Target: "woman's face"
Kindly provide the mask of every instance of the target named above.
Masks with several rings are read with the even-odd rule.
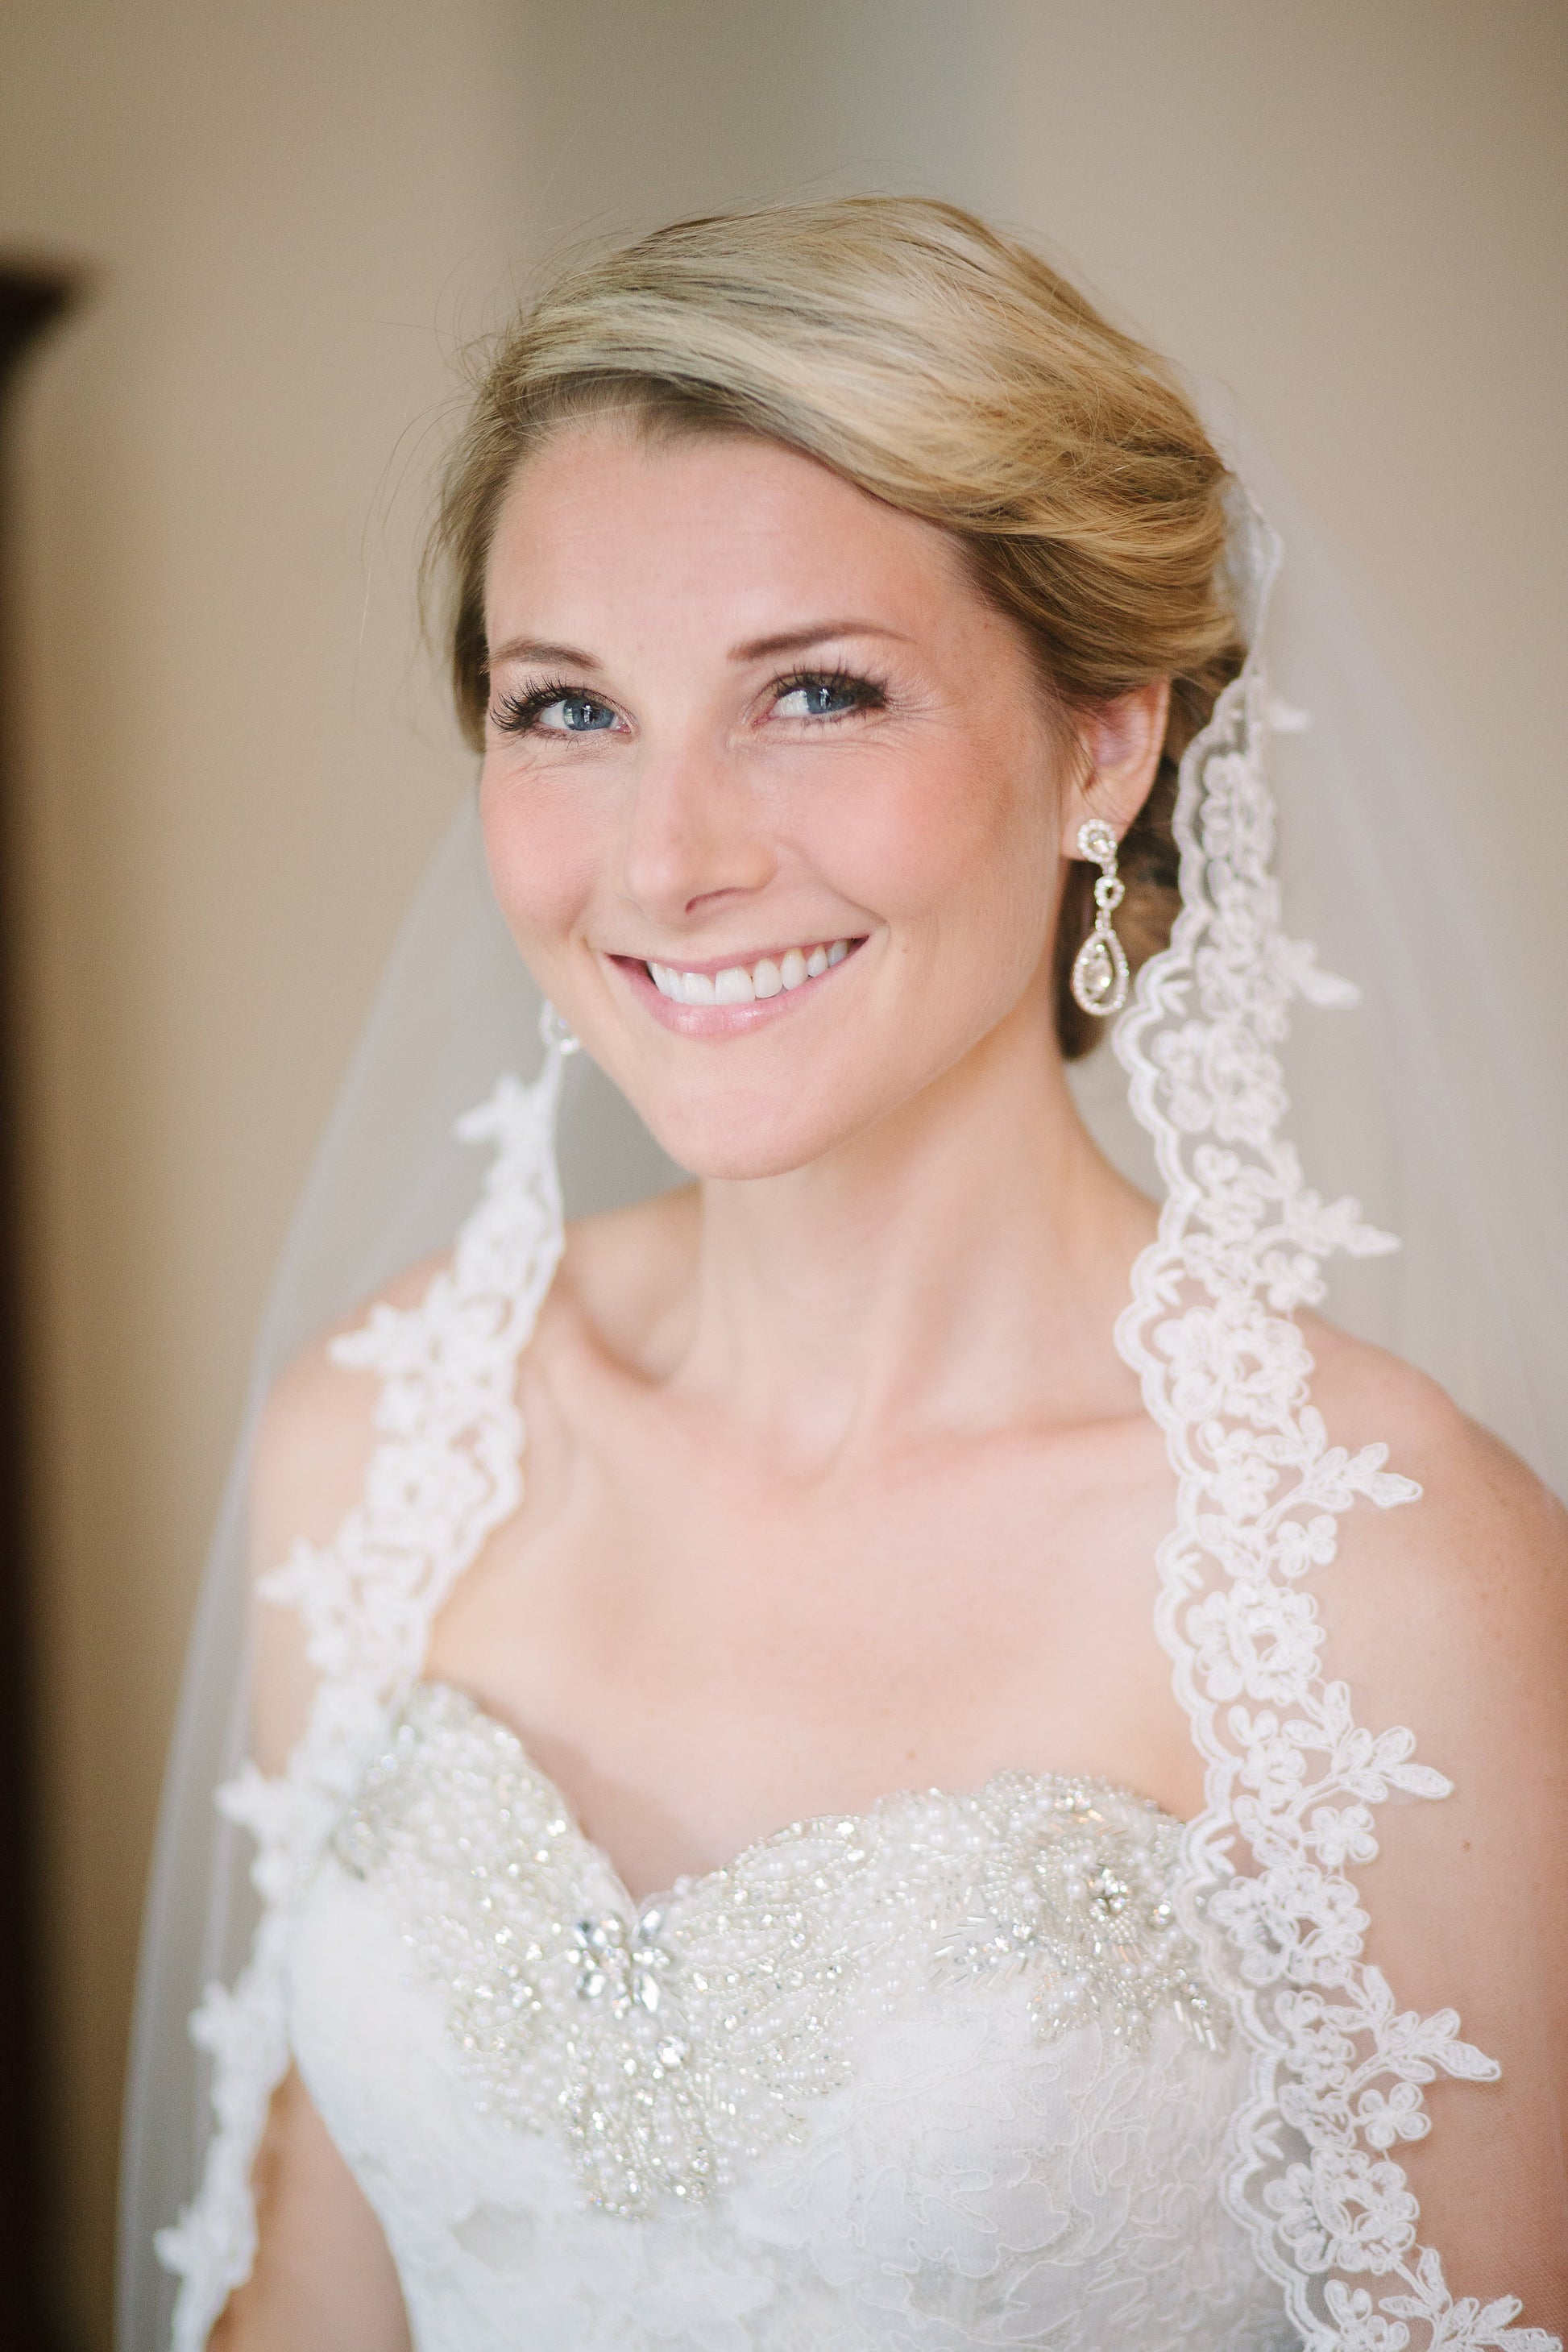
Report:
[[[500,906],[542,987],[679,1165],[707,1176],[753,1177],[800,1167],[856,1137],[931,1086],[1010,1016],[1037,1031],[1040,1052],[1053,1051],[1048,957],[1063,845],[1066,757],[1020,633],[973,588],[947,534],[879,502],[809,458],[744,436],[651,440],[609,422],[563,431],[524,465],[500,514],[486,590],[492,682],[480,801],[487,853]]]

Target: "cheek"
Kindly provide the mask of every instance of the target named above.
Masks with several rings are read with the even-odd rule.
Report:
[[[486,859],[495,897],[513,935],[522,946],[543,950],[566,938],[590,898],[603,853],[592,809],[580,793],[568,793],[539,778],[510,776],[489,762],[480,774],[479,813]]]
[[[847,896],[903,929],[945,940],[956,950],[963,938],[987,944],[994,958],[1002,932],[1022,950],[1037,948],[1048,922],[1057,874],[1055,789],[1048,768],[1035,747],[968,741],[941,757],[898,762],[868,777],[823,825],[821,864]]]

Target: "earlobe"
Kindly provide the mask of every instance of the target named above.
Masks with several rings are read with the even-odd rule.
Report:
[[[1103,820],[1120,840],[1135,819],[1153,782],[1164,740],[1170,704],[1170,680],[1158,679],[1089,710],[1075,730],[1081,758],[1064,794],[1061,855],[1069,860],[1082,857],[1078,836],[1086,820]]]

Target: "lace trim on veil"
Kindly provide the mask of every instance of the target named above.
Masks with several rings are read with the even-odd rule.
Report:
[[[331,1343],[333,1360],[380,1374],[375,1437],[362,1498],[329,1545],[299,1544],[258,1588],[264,1598],[298,1608],[319,1679],[308,1725],[281,1775],[268,1780],[249,1763],[216,1794],[221,1811],[258,1840],[251,1877],[265,1906],[248,1962],[232,1990],[212,1984],[192,2021],[192,2036],[211,2057],[215,2126],[198,2195],[175,2225],[158,2233],[159,2258],[183,2278],[174,2317],[173,2352],[200,2352],[231,2293],[250,2274],[258,2237],[250,2175],[274,2091],[287,2071],[286,1964],[294,1912],[326,1843],[383,1736],[390,1712],[418,1676],[434,1614],[488,1537],[521,1501],[522,1427],[515,1399],[516,1368],[561,1255],[563,1224],[552,1140],[562,1050],[546,1015],[544,1068],[530,1087],[508,1076],[458,1129],[463,1139],[496,1146],[480,1199],[458,1233],[451,1260],[412,1309],[376,1306],[365,1325]]]
[[[1335,1556],[1338,1517],[1359,1495],[1384,1507],[1416,1498],[1418,1486],[1384,1469],[1387,1447],[1334,1448],[1308,1397],[1311,1360],[1292,1314],[1325,1295],[1320,1264],[1335,1250],[1373,1255],[1398,1245],[1363,1223],[1353,1199],[1328,1202],[1304,1186],[1296,1152],[1279,1132],[1288,1105],[1279,1057],[1293,995],[1327,1007],[1354,1003],[1355,989],[1317,969],[1312,948],[1284,934],[1272,859],[1275,811],[1265,779],[1267,737],[1303,723],[1269,701],[1258,645],[1280,545],[1249,504],[1237,504],[1231,544],[1253,652],[1184,759],[1176,818],[1183,901],[1169,949],[1146,964],[1115,1039],[1136,1116],[1152,1137],[1166,1190],[1158,1238],[1140,1257],[1116,1339],[1167,1442],[1179,1486],[1178,1521],[1161,1549],[1157,1626],[1205,1765],[1205,1811],[1191,1829],[1181,1914],[1228,1987],[1253,2058],[1249,2095],[1236,2121],[1225,2195],[1312,2352],[1562,2352],[1558,2337],[1510,2326],[1521,2304],[1452,2299],[1437,2252],[1417,2243],[1418,2205],[1389,2148],[1426,2131],[1422,2085],[1438,2074],[1495,2080],[1497,2064],[1460,2039],[1456,2012],[1400,2013],[1385,1978],[1362,1958],[1366,1916],[1342,1864],[1376,1855],[1372,1808],[1392,1791],[1438,1799],[1452,1784],[1413,1759],[1413,1734],[1356,1726],[1346,1685],[1322,1678],[1318,1607],[1305,1579]],[[1239,1874],[1224,1857],[1239,1839],[1256,1867]]]

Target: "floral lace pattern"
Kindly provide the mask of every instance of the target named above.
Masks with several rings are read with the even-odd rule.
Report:
[[[1037,2038],[1048,2042],[1089,2022],[1142,2053],[1158,2015],[1170,2013],[1206,2049],[1223,2047],[1229,2021],[1210,1992],[1170,1900],[1182,1829],[1149,1801],[1088,1780],[1007,1773],[969,1797],[931,1792],[885,1799],[868,1813],[795,1822],[707,1875],[637,1906],[511,1734],[456,1689],[418,1685],[333,1840],[339,1860],[384,1895],[421,1977],[443,1993],[451,2033],[481,2107],[530,2132],[561,2130],[592,2203],[624,2217],[649,2215],[664,2194],[701,2203],[778,2140],[801,2138],[808,2105],[851,2080],[854,2041],[870,2019],[899,2016],[924,1981],[953,1989],[1004,1978],[1025,1985]]]
[[[1407,2015],[1362,1954],[1365,1919],[1345,1870],[1377,1853],[1373,1808],[1392,1791],[1439,1799],[1448,1784],[1414,1759],[1410,1733],[1358,1727],[1343,1685],[1324,1680],[1310,1572],[1334,1557],[1337,1517],[1358,1496],[1385,1507],[1415,1496],[1376,1445],[1352,1455],[1332,1445],[1309,1399],[1310,1360],[1292,1313],[1320,1298],[1325,1256],[1388,1247],[1349,1201],[1321,1201],[1279,1132],[1286,1104],[1278,1051],[1292,995],[1331,1005],[1349,997],[1281,928],[1263,760],[1271,711],[1255,656],[1184,757],[1177,821],[1184,903],[1170,949],[1145,966],[1115,1041],[1168,1188],[1158,1239],[1140,1259],[1118,1335],[1179,1476],[1178,1522],[1161,1551],[1158,1623],[1207,1769],[1205,1812],[1187,1835],[1176,1910],[1237,2017],[1251,2082],[1229,2126],[1224,2199],[1310,2352],[1554,2352],[1555,2338],[1514,2326],[1517,2303],[1454,2301],[1391,2148],[1423,2130],[1422,2085],[1439,2072],[1483,2080],[1497,2069],[1461,2039],[1454,2014]],[[254,1831],[263,1917],[248,1965],[232,1990],[211,1989],[192,2029],[212,2058],[215,2127],[199,2198],[158,2245],[181,2279],[174,2352],[197,2352],[256,2251],[249,2175],[271,2095],[289,2062],[289,1974],[297,1927],[327,1883],[322,1860],[420,1667],[434,1611],[521,1493],[515,1370],[562,1247],[551,1136],[561,1054],[554,1042],[532,1087],[505,1081],[465,1132],[497,1145],[497,1160],[448,1267],[413,1310],[381,1307],[335,1353],[383,1380],[364,1497],[330,1546],[300,1546],[263,1589],[300,1610],[320,1682],[308,1729],[279,1779],[247,1769],[219,1794],[225,1811]],[[1047,2200],[1106,2252],[1101,2301],[1029,2302],[1055,2259],[1021,2246],[1005,2288],[982,2290],[982,2247],[999,2243],[994,2210],[969,2211],[973,2168],[954,2124],[940,2196],[914,2168],[878,2278],[890,2279],[902,2246],[897,2326],[840,2340],[951,2347],[1047,2340],[1078,2347],[1281,2342],[1256,2315],[1209,2324],[1238,2280],[1230,2245],[1186,2231],[1176,2203],[1210,2193],[1222,2131],[1205,2107],[1220,2077],[1167,2008],[1152,2063],[1086,2061],[1068,2143],[1039,2152],[1058,2107],[1018,2108],[1019,2047],[982,2053],[975,2021],[947,2021],[950,2109],[986,2101],[1021,2136],[992,2185],[998,2192],[1050,2171]],[[512,2161],[529,2171],[514,2208],[543,2215],[578,2263],[563,2343],[618,2342],[616,2312],[649,2310],[658,2338],[729,2348],[776,2340],[749,2317],[774,2291],[714,2236],[653,2239],[594,2211],[610,2239],[583,2237],[524,2134],[510,2156],[489,2141],[472,2178]],[[655,2025],[682,1961],[665,1923],[628,1918],[609,1893],[572,1931],[570,2000],[622,2029]],[[1111,2086],[1146,2104],[1124,2211],[1157,2218],[1176,2300],[1129,2318],[1109,2221],[1072,2201],[1081,2162],[1103,2183],[1120,2178],[1082,2121]],[[811,2273],[822,2285],[832,2231],[847,2275],[876,2234],[843,2186],[883,2177],[886,2149],[868,2146],[793,2182],[791,2213],[819,2200]],[[1237,541],[1261,603],[1278,556],[1261,524],[1237,518]],[[497,2273],[494,2329],[440,2338],[470,2347],[514,2342],[515,2279]],[[344,2152],[374,2139],[351,2109],[381,2095],[374,2070],[341,2085]],[[951,1949],[953,1969],[984,1971],[995,1919]],[[439,2111],[459,2155],[488,2118]],[[428,2179],[405,2208],[413,2243],[437,2191]],[[1099,2013],[1060,2046],[1104,2053]],[[451,2237],[481,2230],[478,2207],[441,2223]],[[1198,2282],[1193,2247],[1215,2263],[1212,2288]],[[822,2344],[840,2297],[824,2284]],[[1227,1856],[1239,1843],[1255,1867],[1238,1874]],[[689,2134],[676,2168],[698,2178]]]
[[[507,1077],[458,1131],[495,1150],[480,1200],[459,1234],[450,1262],[412,1309],[378,1305],[364,1326],[331,1343],[334,1360],[380,1375],[374,1440],[362,1498],[328,1546],[300,1542],[260,1586],[263,1597],[298,1609],[319,1680],[309,1722],[282,1774],[268,1780],[250,1763],[216,1794],[220,1808],[258,1840],[252,1877],[265,1907],[249,1960],[234,1988],[209,1987],[190,2030],[212,2061],[213,2131],[199,2194],[176,2224],[158,2233],[159,2258],[182,2279],[174,2324],[174,2352],[200,2352],[230,2293],[249,2275],[257,2244],[250,2173],[272,2095],[289,2063],[283,2005],[286,1962],[295,1918],[319,1858],[385,1730],[387,1712],[418,1675],[432,1616],[490,1531],[512,1513],[521,1496],[521,1428],[514,1397],[517,1363],[559,1259],[563,1230],[552,1135],[562,1072],[560,1038],[546,1013],[544,1068],[531,1087]]]
[[[1336,1552],[1336,1518],[1360,1496],[1383,1507],[1415,1498],[1420,1488],[1384,1467],[1387,1447],[1331,1447],[1307,1391],[1311,1360],[1291,1313],[1322,1298],[1321,1261],[1334,1250],[1374,1254],[1395,1244],[1365,1224],[1353,1200],[1326,1202],[1304,1185],[1295,1152],[1278,1132],[1287,1106],[1279,1055],[1294,994],[1325,1006],[1355,1000],[1282,929],[1264,754],[1269,729],[1300,722],[1271,707],[1256,650],[1184,756],[1176,821],[1183,903],[1169,949],[1145,966],[1114,1042],[1168,1188],[1158,1238],[1139,1260],[1117,1339],[1166,1439],[1179,1482],[1178,1523],[1162,1549],[1158,1624],[1206,1768],[1206,1810],[1194,1829],[1184,1914],[1197,1933],[1205,1893],[1207,1936],[1254,2053],[1252,2090],[1238,2116],[1226,2192],[1312,2352],[1561,2352],[1555,2336],[1510,2326],[1520,2304],[1452,2299],[1436,2252],[1416,2243],[1417,2204],[1390,2148],[1426,2131],[1422,2086],[1438,2074],[1494,2079],[1496,2064],[1460,2039],[1456,2013],[1402,2013],[1380,1971],[1361,1958],[1366,1918],[1344,1868],[1377,1854],[1373,1809],[1393,1791],[1440,1799],[1451,1784],[1414,1758],[1411,1732],[1357,1727],[1345,1685],[1322,1678],[1319,1614],[1305,1580]],[[1259,607],[1279,565],[1275,536],[1250,511],[1237,520]],[[1224,1859],[1238,1832],[1255,1868],[1237,1874]]]

